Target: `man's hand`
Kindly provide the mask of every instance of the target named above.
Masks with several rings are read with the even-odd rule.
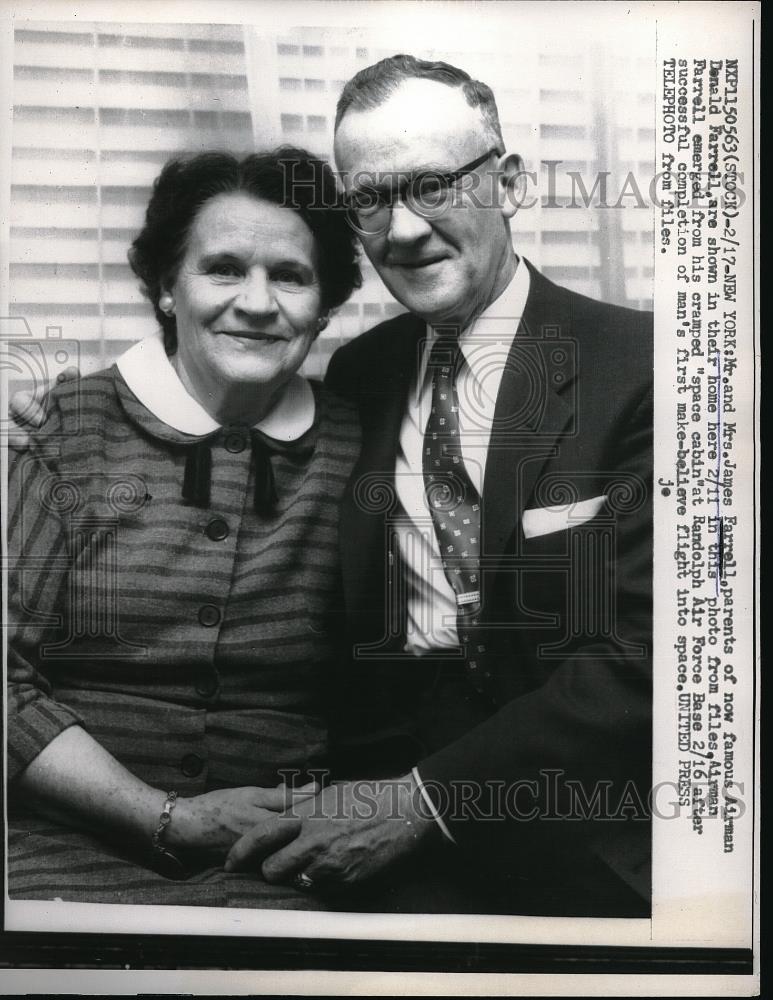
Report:
[[[422,843],[440,835],[435,821],[422,806],[419,790],[411,775],[388,781],[361,781],[331,785],[312,799],[306,800],[287,812],[273,816],[256,826],[233,845],[226,860],[226,871],[254,867],[263,857],[262,873],[267,882],[283,884],[302,872],[315,882],[326,885],[348,885],[365,880],[416,849]]]
[[[46,416],[46,411],[42,403],[44,397],[50,386],[38,386],[34,393],[26,390],[19,390],[9,399],[9,414],[13,422],[13,429],[9,432],[8,441],[9,447],[22,451],[29,447],[30,437],[30,432],[43,424]],[[58,383],[80,379],[80,372],[77,367],[71,366],[60,373],[57,377]]]

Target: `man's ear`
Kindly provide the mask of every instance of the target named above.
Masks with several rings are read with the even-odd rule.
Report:
[[[498,181],[500,187],[501,209],[503,216],[507,219],[511,219],[516,213],[525,198],[527,182],[527,177],[521,156],[515,153],[506,153],[499,158],[497,165]]]

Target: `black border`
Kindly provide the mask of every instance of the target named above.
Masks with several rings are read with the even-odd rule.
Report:
[[[461,942],[401,941],[203,936],[181,935],[68,934],[33,932],[5,932],[0,939],[0,968],[35,969],[76,967],[96,969],[151,969],[304,970],[484,973],[749,975],[753,972],[752,949],[739,949],[530,945]]]

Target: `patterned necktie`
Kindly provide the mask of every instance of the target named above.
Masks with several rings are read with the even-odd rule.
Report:
[[[423,469],[426,501],[432,516],[445,574],[455,594],[457,607],[457,627],[469,678],[477,691],[485,692],[490,674],[486,666],[485,645],[473,635],[477,630],[481,605],[480,556],[481,500],[464,464],[461,446],[456,378],[461,354],[457,331],[439,330],[427,364],[432,381],[432,404],[424,436]]]

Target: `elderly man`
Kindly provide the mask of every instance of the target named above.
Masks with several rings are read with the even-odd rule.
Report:
[[[476,907],[501,912],[646,915],[649,911],[651,712],[651,500],[652,316],[596,302],[553,285],[513,250],[509,226],[521,196],[522,160],[505,152],[492,91],[457,68],[400,55],[366,68],[345,85],[337,108],[335,151],[350,214],[366,254],[394,297],[409,310],[342,347],[331,360],[327,382],[359,403],[365,441],[341,521],[349,666],[338,694],[343,741],[351,750],[350,774],[402,775],[397,781],[367,787],[352,781],[330,785],[295,820],[257,829],[233,847],[230,863],[237,867],[262,856],[265,877],[317,889],[358,882],[399,885],[432,864],[436,883],[448,878],[478,896]],[[404,906],[436,909],[426,896]]]

